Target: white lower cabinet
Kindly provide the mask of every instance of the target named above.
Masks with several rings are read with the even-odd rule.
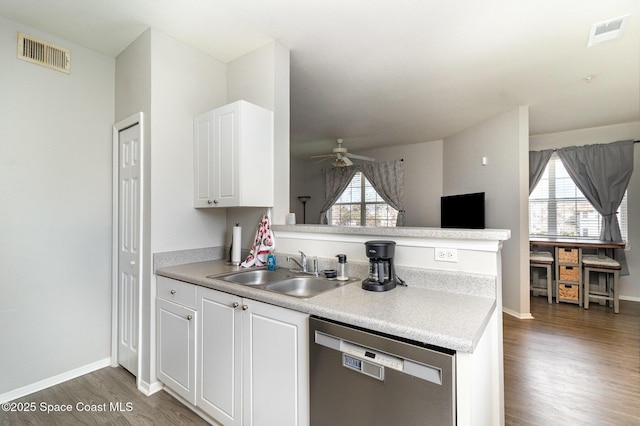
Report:
[[[157,375],[159,380],[190,403],[195,404],[196,398],[195,375],[196,362],[195,353],[197,315],[195,311],[186,307],[157,297],[157,306],[156,310],[157,316]]]
[[[201,319],[201,325],[198,338],[199,345],[198,362],[198,392],[196,405],[223,425],[242,425],[242,417],[241,356],[242,352],[240,336],[241,332],[241,298],[230,294],[203,288],[198,288],[198,307]]]
[[[243,307],[243,327],[243,413],[244,425],[264,426],[307,425],[309,421],[308,370],[308,315],[263,303],[245,300]]]
[[[158,377],[164,384],[222,425],[246,426],[277,425],[307,426],[309,421],[308,370],[308,315],[298,312],[199,286],[193,286],[196,291],[196,311],[158,298]],[[173,334],[177,336],[173,341],[169,336]],[[167,281],[181,282],[160,277]]]

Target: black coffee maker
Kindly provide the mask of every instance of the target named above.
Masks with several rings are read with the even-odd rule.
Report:
[[[367,279],[363,280],[362,284],[362,288],[369,291],[386,291],[395,288],[398,282],[398,279],[395,274],[393,260],[396,245],[395,241],[375,240],[365,242],[366,254],[369,259],[369,275]]]

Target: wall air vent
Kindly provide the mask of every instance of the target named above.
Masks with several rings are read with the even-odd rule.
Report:
[[[626,15],[603,22],[597,23],[592,25],[587,46],[592,47],[606,42],[621,38],[627,21],[630,15]]]
[[[35,38],[22,33],[18,32],[18,58],[59,71],[70,74],[70,51]]]

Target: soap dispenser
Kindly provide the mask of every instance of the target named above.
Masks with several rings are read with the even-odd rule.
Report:
[[[347,275],[346,267],[347,265],[347,256],[344,254],[340,254],[336,255],[338,259],[337,278],[336,279],[341,281],[345,281],[349,279]]]

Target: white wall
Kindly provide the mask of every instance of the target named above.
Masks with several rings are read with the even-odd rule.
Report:
[[[403,159],[404,166],[404,200],[406,213],[405,226],[440,227],[440,199],[442,195],[443,157],[443,140],[367,150],[358,153],[366,156],[370,156],[381,162],[399,159]]]
[[[318,224],[320,211],[324,201],[325,188],[324,183],[324,178],[322,174],[322,169],[330,167],[330,162],[309,160],[291,157],[290,182],[291,180],[290,197],[290,211],[296,213],[296,220],[298,224],[305,223],[303,219],[303,205],[297,196],[310,196],[310,199],[306,205],[306,224]]]
[[[226,103],[226,65],[156,30],[149,29],[117,57],[116,115],[120,120],[142,109],[146,116],[146,134],[145,149],[147,192],[145,203],[145,232],[148,248],[143,259],[142,296],[142,322],[140,378],[146,385],[155,382],[154,356],[155,340],[155,280],[152,271],[152,253],[224,245],[226,214],[225,210],[193,208],[193,116]]]
[[[626,251],[626,256],[630,275],[621,277],[621,298],[631,300],[640,301],[640,289],[638,285],[640,274],[640,145],[636,143],[634,151],[634,171],[627,191],[629,240]],[[598,143],[608,143],[623,140],[640,140],[640,121],[630,123],[573,131],[534,136],[530,137],[530,150],[536,150],[551,149],[569,146],[577,146]]]
[[[0,282],[0,395],[7,392],[107,359],[110,355],[111,313],[111,129],[114,119],[114,86],[115,64],[113,59],[29,27],[0,18],[0,149],[0,268],[2,275]],[[69,75],[16,59],[17,30],[71,50],[71,71]]]
[[[477,192],[485,192],[486,228],[511,229],[511,239],[504,243],[502,264],[503,268],[502,284],[503,310],[513,315],[524,318],[530,316],[529,292],[528,237],[528,107],[519,108],[485,121],[457,134],[445,139],[443,154],[443,195],[450,195]],[[489,163],[485,166],[481,166],[481,159],[485,155]]]
[[[194,187],[193,118],[197,115],[226,103],[226,65],[219,61],[157,30],[151,30],[151,65],[152,87],[151,110],[151,188],[152,192],[151,209],[152,237],[151,252],[162,252],[224,245],[224,234],[226,226],[226,212],[222,209],[197,209],[193,207]]]
[[[404,197],[406,213],[406,226],[433,227],[440,227],[440,198],[442,194],[442,164],[443,140],[358,151],[357,154],[374,157],[379,162],[404,159]],[[306,212],[307,224],[319,223],[320,210],[324,202],[324,180],[321,169],[331,167],[330,161],[321,162],[293,158],[292,162],[291,175],[291,211],[296,213],[297,223],[303,223],[303,206],[296,196],[303,195],[311,195],[311,200],[307,203]]]
[[[227,103],[242,99],[273,111],[274,117],[274,157],[275,167],[274,184],[275,192],[271,218],[273,224],[285,224],[285,216],[289,211],[289,136],[290,132],[289,81],[289,50],[276,42],[271,42],[227,64]],[[242,248],[250,249],[255,235],[255,230],[266,208],[228,208],[227,215],[226,243],[229,244],[232,226],[237,222],[242,226]],[[259,174],[256,174],[256,185],[260,185]]]

